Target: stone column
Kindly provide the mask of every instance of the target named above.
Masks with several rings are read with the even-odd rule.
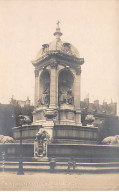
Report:
[[[57,101],[58,101],[57,96],[57,63],[55,59],[51,59],[50,62],[50,104],[48,109],[46,110],[45,115],[47,121],[46,124],[45,122],[43,126],[47,131],[50,135],[51,139],[53,139],[53,135],[54,123],[53,119],[56,117]]]
[[[57,63],[55,59],[51,59],[53,60],[50,60],[50,104],[49,108],[54,109],[58,108],[57,107],[58,102],[58,98],[57,91],[58,91],[57,86]]]
[[[81,85],[81,68],[79,67],[76,71],[75,79],[74,84],[74,102],[76,113],[76,125],[81,125],[81,114],[80,105],[80,101],[81,89],[80,91]]]
[[[35,74],[35,103],[34,101],[35,106],[35,108],[37,104],[39,99],[39,70],[37,69],[36,68],[34,72]]]

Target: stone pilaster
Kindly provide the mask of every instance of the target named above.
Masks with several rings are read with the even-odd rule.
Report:
[[[52,142],[53,140],[53,134],[54,124],[53,120],[48,120],[50,121],[47,121],[42,125],[49,135]]]
[[[77,125],[81,125],[81,116],[80,103],[81,89],[81,68],[79,67],[76,71],[75,79],[74,84],[74,102],[76,113],[76,123]]]
[[[57,61],[55,59],[51,59],[50,62],[50,104],[49,108],[53,108],[53,109],[57,108],[58,100],[58,94],[57,91],[58,93],[57,85],[57,81],[58,83],[57,78]]]
[[[35,74],[35,102],[34,103],[36,108],[37,104],[39,97],[39,70],[37,69],[36,68],[34,72]]]

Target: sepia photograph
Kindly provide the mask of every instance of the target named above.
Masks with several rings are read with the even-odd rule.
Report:
[[[0,191],[119,191],[119,57],[119,0],[32,0],[0,0],[0,107]]]

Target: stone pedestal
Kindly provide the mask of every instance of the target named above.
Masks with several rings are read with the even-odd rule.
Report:
[[[75,119],[76,123],[76,126],[82,126],[81,119],[81,110],[79,109],[77,109],[75,113],[75,117],[76,121]]]
[[[45,113],[46,121],[43,125],[44,129],[47,131],[50,136],[51,140],[53,140],[53,133],[54,127],[54,123],[53,119],[55,118],[57,114],[56,110],[52,109],[53,108],[49,108],[47,109],[46,109]]]
[[[73,105],[62,104],[60,107],[59,112],[59,119],[60,117],[59,121],[60,119],[59,124],[62,125],[75,125],[75,110]]]
[[[51,120],[47,120],[47,122],[46,122],[42,125],[45,130],[46,130],[50,137],[51,142],[53,139],[53,134],[54,126],[54,122]]]

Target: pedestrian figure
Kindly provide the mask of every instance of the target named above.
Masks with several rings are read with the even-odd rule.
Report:
[[[76,163],[73,157],[72,156],[68,162],[68,170],[70,173],[71,169],[72,167],[74,172],[76,164]]]
[[[55,158],[51,158],[50,161],[50,171],[53,172],[55,168],[56,164],[56,159]]]

